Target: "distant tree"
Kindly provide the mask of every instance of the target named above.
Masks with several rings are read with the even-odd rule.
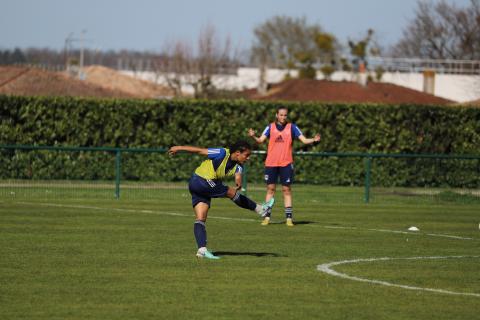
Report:
[[[8,50],[0,51],[0,64],[21,64],[27,62],[25,55],[21,49],[17,48],[16,48],[12,51]]]
[[[333,64],[326,64],[322,66],[321,65],[320,69],[319,69],[324,76],[326,80],[331,80],[331,76],[335,71],[336,70]]]
[[[375,81],[381,82],[379,81],[381,81],[383,76],[385,72],[384,68],[381,66],[377,66],[374,71],[375,73]]]
[[[301,78],[315,79],[316,77],[316,70],[314,66],[316,59],[315,52],[311,51],[313,52],[296,52],[294,56],[295,58],[295,64],[298,65],[298,77]]]
[[[261,46],[256,46],[251,49],[252,60],[253,58],[259,66],[260,75],[259,78],[259,84],[257,89],[260,94],[265,94],[268,89],[268,85],[266,77],[267,68],[271,65],[270,60],[270,53],[268,52],[268,48]]]
[[[46,48],[28,48],[24,50],[27,63],[32,64],[37,64],[45,66],[51,66],[51,67],[64,65],[64,52]]]
[[[322,32],[320,32],[315,35],[314,40],[317,47],[319,57],[318,61],[321,65],[320,70],[328,81],[335,70],[335,61],[336,61],[340,46],[336,38],[333,34]]]
[[[319,64],[331,63],[337,51],[337,42],[333,35],[323,32],[321,27],[317,24],[309,25],[305,18],[294,18],[286,16],[274,16],[254,29],[255,40],[252,49],[252,61],[260,66],[261,70],[267,67],[273,67],[284,68],[288,70],[295,69],[299,69],[299,77],[315,78],[317,65]]]
[[[354,69],[353,68],[351,64],[347,58],[343,57],[341,59],[340,57],[341,70],[348,72],[350,72]]]
[[[200,32],[198,40],[198,55],[195,62],[196,73],[200,76],[194,84],[195,92],[195,96],[199,98],[205,98],[214,97],[216,89],[213,80],[213,75],[220,75],[229,73],[229,69],[233,68],[237,64],[233,61],[236,60],[232,54],[231,41],[229,37],[226,37],[223,45],[217,36],[216,31],[213,25],[206,25]]]
[[[170,43],[164,44],[162,52],[162,57],[154,60],[153,67],[158,77],[162,77],[166,82],[168,86],[172,89],[177,97],[182,96],[182,89],[184,84],[194,82],[189,78],[193,77],[194,69],[194,64],[193,49],[186,42],[178,41],[173,44]]]
[[[8,64],[9,62],[9,58],[10,54],[9,50],[0,50],[0,64]]]
[[[299,65],[301,70],[300,75],[306,75],[311,74],[311,70],[315,61],[315,45],[313,41],[313,34],[320,31],[320,26],[309,26],[305,18],[294,18],[286,16],[274,16],[254,29],[255,41],[252,50],[252,60],[257,63],[263,68],[266,66],[271,67],[284,68],[289,70],[294,69]]]
[[[188,85],[192,87],[196,98],[211,98],[216,96],[218,92],[217,87],[217,82],[221,82],[225,76],[238,66],[236,53],[231,47],[230,39],[227,37],[223,45],[218,38],[215,29],[212,25],[208,25],[200,31],[197,44],[198,46],[196,51],[186,42],[178,41],[173,44],[165,44],[162,53],[162,58],[155,61],[154,65],[157,75],[164,78],[170,87],[175,91],[177,96],[182,95],[182,91],[183,86]]]
[[[480,0],[471,0],[469,6],[460,8],[454,4],[450,4],[442,0],[438,3],[434,3],[430,1],[419,1],[414,17],[403,32],[403,36],[397,44],[392,48],[392,55],[399,57],[413,57],[437,59],[480,59]]]
[[[313,46],[311,39],[308,35],[309,29],[305,18],[293,18],[285,16],[274,16],[254,29],[255,40],[253,47],[253,54],[260,53],[261,57],[253,56],[253,60],[259,60],[268,61],[270,67],[289,68],[293,68],[296,60],[295,55],[299,52],[307,52],[312,50]]]
[[[25,63],[26,61],[26,59],[24,53],[19,48],[15,48],[11,56],[12,62],[15,63]]]
[[[367,57],[370,55],[374,56],[380,54],[380,49],[373,39],[374,31],[373,29],[368,29],[366,37],[356,42],[352,40],[348,40],[348,45],[350,49],[350,53],[353,58],[352,63],[353,63],[354,71],[358,71],[359,68],[362,63],[365,68],[367,67]]]

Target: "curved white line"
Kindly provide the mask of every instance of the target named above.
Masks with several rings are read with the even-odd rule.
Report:
[[[332,269],[333,266],[363,262],[383,261],[396,260],[414,260],[437,259],[448,259],[471,258],[480,258],[480,256],[432,256],[428,257],[418,257],[396,258],[386,257],[378,258],[360,259],[346,260],[333,262],[317,265],[317,270],[331,275],[346,279],[363,282],[382,285],[392,287],[397,287],[410,290],[415,290],[426,291],[445,294],[467,296],[480,297],[480,294],[472,293],[458,292],[440,289],[426,288],[405,285],[401,285],[392,283],[385,281],[375,280],[351,276],[347,274],[338,272]]]

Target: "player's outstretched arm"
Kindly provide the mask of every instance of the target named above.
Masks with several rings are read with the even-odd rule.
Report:
[[[172,146],[168,151],[168,152],[170,155],[174,155],[178,152],[185,151],[185,152],[196,153],[198,154],[207,156],[208,154],[208,150],[207,148],[203,148],[191,146]]]
[[[235,179],[236,189],[237,191],[241,191],[242,187],[242,174],[240,173],[236,173],[235,175]]]
[[[256,132],[251,128],[249,129],[248,130],[248,135],[255,140],[258,144],[262,144],[266,139],[267,137],[264,135],[263,134],[259,137],[256,136]]]
[[[313,138],[307,138],[303,135],[300,135],[299,138],[300,141],[305,144],[311,144],[315,142],[319,142],[321,140],[321,136],[320,134],[316,134]]]

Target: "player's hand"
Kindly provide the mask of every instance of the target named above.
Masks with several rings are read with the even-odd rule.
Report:
[[[314,137],[314,142],[319,142],[321,139],[321,135],[320,134],[316,134]]]
[[[175,155],[179,150],[179,147],[177,146],[173,146],[175,147],[171,147],[168,151],[168,154],[171,156]]]
[[[248,130],[248,134],[250,137],[254,137],[256,133],[255,132],[252,128],[249,128]]]
[[[236,191],[241,191],[242,189],[242,185],[240,184],[236,184]]]

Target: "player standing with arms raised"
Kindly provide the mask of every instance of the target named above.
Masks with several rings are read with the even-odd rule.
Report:
[[[265,180],[267,184],[266,202],[274,197],[276,189],[276,185],[279,177],[282,188],[287,226],[294,226],[293,220],[292,197],[292,191],[291,186],[294,177],[293,158],[293,151],[292,149],[293,139],[298,138],[303,144],[311,144],[315,142],[319,142],[321,138],[320,134],[316,134],[313,138],[306,138],[298,127],[293,123],[288,122],[288,109],[285,107],[278,107],[276,114],[276,121],[267,126],[260,137],[257,137],[255,132],[251,127],[248,131],[248,135],[254,139],[259,144],[264,143],[269,138],[267,157],[265,163]],[[271,213],[271,207],[261,224],[268,225],[270,221]]]

